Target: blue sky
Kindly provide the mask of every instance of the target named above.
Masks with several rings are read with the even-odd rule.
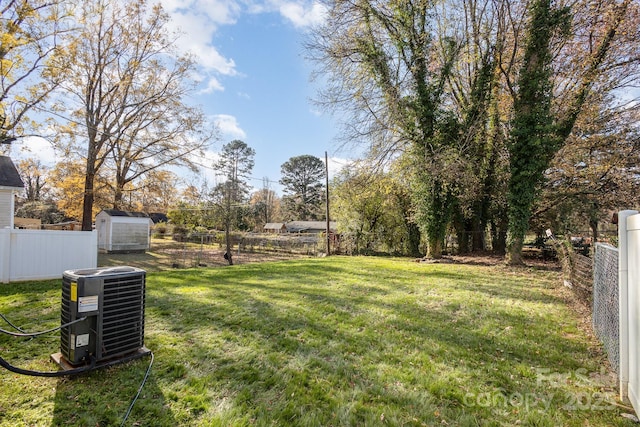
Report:
[[[221,140],[214,144],[205,162],[209,165],[222,145],[234,139],[241,139],[256,151],[253,186],[261,188],[264,177],[277,182],[280,177],[280,166],[291,157],[306,154],[314,155],[324,160],[324,152],[329,152],[331,172],[346,162],[338,151],[335,139],[338,130],[335,119],[319,111],[310,101],[315,95],[317,87],[309,81],[313,65],[305,59],[302,40],[311,25],[321,22],[324,10],[320,3],[272,0],[261,3],[241,2],[234,0],[162,0],[163,5],[172,18],[172,26],[184,33],[179,42],[180,49],[195,53],[199,68],[200,89],[195,100],[218,125],[221,132]],[[215,179],[211,170],[203,170],[210,184]],[[272,187],[280,193],[280,186],[275,182]]]

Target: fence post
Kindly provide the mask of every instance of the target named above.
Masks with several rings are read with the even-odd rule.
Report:
[[[620,398],[624,400],[628,395],[629,367],[629,321],[628,298],[628,259],[627,218],[638,213],[636,210],[626,210],[618,212],[618,241],[619,255],[618,270],[619,302],[619,345],[620,363],[619,382]]]
[[[0,229],[0,283],[9,283],[10,279],[11,251],[11,229],[6,228],[4,229]]]

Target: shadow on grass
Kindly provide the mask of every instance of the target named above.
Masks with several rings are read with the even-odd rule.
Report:
[[[91,373],[60,379],[57,384],[55,393],[52,426],[115,426],[121,424],[144,376],[150,361],[149,356],[135,361],[98,370]],[[125,425],[147,425],[172,427],[179,424],[167,407],[166,400],[151,369],[151,373],[145,384],[142,392],[129,415]]]
[[[145,345],[155,353],[154,369],[126,425],[426,425],[585,425],[616,425],[616,411],[569,412],[562,407],[575,384],[560,384],[550,391],[541,386],[536,368],[563,373],[600,369],[589,340],[572,326],[576,323],[558,296],[552,292],[554,276],[536,277],[537,271],[516,274],[505,269],[457,265],[429,266],[395,260],[341,258],[247,265],[229,268],[180,270],[147,275]],[[149,363],[145,358],[75,378],[56,382],[52,425],[119,425]],[[0,289],[4,304],[21,316],[35,303],[52,319],[59,300],[59,282]],[[546,409],[473,404],[466,397],[471,396],[556,396]],[[26,393],[38,393],[35,386]]]
[[[154,339],[163,353],[162,372],[178,372],[177,380],[183,385],[177,404],[201,423],[232,423],[335,425],[379,424],[382,413],[391,424],[415,423],[440,424],[440,416],[455,420],[461,425],[489,425],[497,415],[489,407],[464,407],[467,392],[533,393],[540,389],[536,368],[565,372],[598,366],[587,357],[591,350],[586,339],[563,332],[567,318],[557,312],[563,300],[548,293],[546,286],[530,286],[531,278],[505,278],[492,271],[489,279],[460,267],[429,268],[422,279],[418,271],[408,274],[364,267],[354,275],[352,269],[322,262],[273,268],[264,266],[246,267],[241,270],[190,271],[164,275],[161,284],[150,286],[148,306],[153,315]],[[562,402],[556,402],[549,419],[562,416]],[[508,423],[517,420],[506,414],[499,415]]]
[[[147,369],[150,359],[146,358],[72,377],[48,378],[18,375],[2,370],[0,382],[3,386],[3,396],[0,400],[0,425],[45,425],[44,421],[53,426],[107,426],[120,425],[131,401],[135,395]],[[40,331],[59,326],[60,316],[61,281],[14,283],[0,287],[0,311],[14,324],[28,331]],[[53,371],[58,367],[49,360],[50,354],[60,351],[60,338],[59,331],[30,340],[20,339],[1,335],[0,342],[3,357],[10,363],[21,368],[39,371]],[[153,370],[130,416],[127,425],[175,426],[179,424],[167,408],[166,401],[154,375]],[[160,422],[154,423],[149,421],[157,418]],[[2,329],[12,329],[3,325]]]

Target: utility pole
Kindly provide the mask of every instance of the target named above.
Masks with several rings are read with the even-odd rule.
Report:
[[[326,189],[326,255],[329,256],[330,254],[330,218],[329,197],[329,183],[328,160],[328,155],[325,150],[325,167]]]

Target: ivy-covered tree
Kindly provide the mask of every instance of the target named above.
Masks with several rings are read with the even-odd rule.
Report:
[[[554,157],[564,145],[591,94],[592,87],[603,72],[601,66],[605,64],[617,32],[627,13],[630,0],[611,5],[611,14],[606,18],[602,34],[592,33],[594,41],[583,68],[576,79],[576,89],[565,93],[568,98],[564,109],[552,110],[554,83],[552,63],[556,55],[553,49],[554,37],[562,39],[569,36],[572,11],[567,7],[556,9],[551,0],[535,0],[530,7],[530,19],[526,35],[523,60],[517,80],[517,90],[514,103],[514,113],[509,140],[510,168],[511,176],[509,181],[508,196],[509,239],[508,243],[507,262],[514,265],[522,264],[522,249],[532,212],[532,207],[543,181],[544,175]]]
[[[435,12],[435,4],[427,0],[386,2],[333,0],[329,2],[329,17],[309,44],[310,51],[328,74],[328,87],[320,95],[320,102],[328,108],[342,113],[345,124],[345,137],[352,142],[366,140],[369,144],[370,154],[381,162],[395,157],[401,152],[411,153],[415,167],[413,176],[416,187],[414,205],[422,211],[415,218],[428,241],[428,256],[438,258],[442,256],[442,244],[449,221],[451,189],[440,171],[448,169],[451,144],[457,143],[457,139],[451,140],[450,116],[444,111],[444,89],[459,51],[456,42],[450,38],[434,39],[435,26],[432,17]]]

